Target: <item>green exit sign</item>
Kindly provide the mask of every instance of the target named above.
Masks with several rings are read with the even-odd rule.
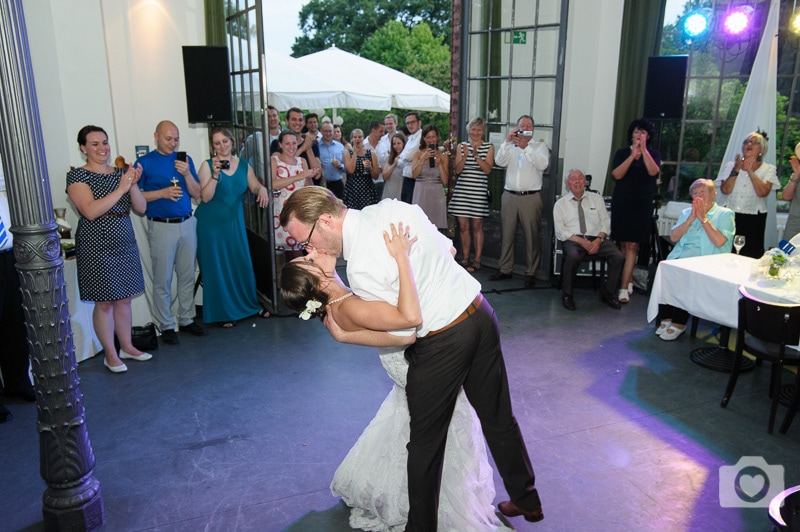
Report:
[[[516,30],[511,32],[506,32],[504,41],[507,44],[511,43],[516,44],[527,44],[527,31],[521,30]]]

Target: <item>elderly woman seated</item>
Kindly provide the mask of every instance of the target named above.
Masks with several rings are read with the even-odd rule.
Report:
[[[708,179],[697,179],[690,187],[690,194],[693,199],[691,207],[684,210],[681,216],[671,230],[670,239],[676,244],[666,259],[675,259],[730,252],[731,241],[735,232],[734,212],[727,208],[718,206],[715,202],[716,190],[714,182]],[[655,332],[662,340],[671,341],[679,337],[685,330],[689,315],[685,310],[669,305],[660,305],[659,310],[661,321]]]

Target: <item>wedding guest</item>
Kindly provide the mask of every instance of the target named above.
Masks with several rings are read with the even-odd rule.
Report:
[[[640,243],[647,241],[650,236],[654,211],[653,204],[656,191],[656,183],[660,170],[661,157],[658,151],[649,145],[654,132],[652,122],[643,118],[631,121],[628,130],[628,137],[631,142],[630,146],[618,150],[615,154],[612,165],[612,175],[615,180],[611,206],[611,236],[620,246],[625,258],[617,300],[627,304],[633,292],[633,273]]]
[[[386,162],[383,168],[383,172],[386,185],[383,192],[383,198],[400,199],[403,182],[403,169],[407,163],[400,156],[406,145],[406,136],[402,133],[398,131],[392,136],[391,143],[391,149]]]
[[[501,200],[502,240],[498,274],[491,275],[488,279],[492,281],[510,279],[515,262],[514,251],[518,224],[521,228],[526,242],[526,265],[524,287],[532,289],[535,285],[535,273],[538,267],[540,258],[540,233],[543,205],[540,192],[543,184],[543,173],[549,165],[550,151],[544,140],[533,141],[534,123],[532,116],[524,115],[518,119],[516,127],[511,128],[507,137],[498,151],[496,161],[497,165],[506,167],[504,189]]]
[[[152,356],[137,349],[131,342],[132,319],[131,314],[131,297],[144,291],[144,282],[139,253],[130,216],[130,209],[142,215],[147,207],[147,202],[138,185],[142,172],[141,166],[136,164],[125,170],[109,165],[110,148],[106,132],[98,126],[86,125],[78,132],[77,139],[80,150],[86,158],[86,165],[69,171],[67,175],[67,194],[80,213],[75,240],[79,291],[81,299],[94,302],[93,319],[94,330],[104,350],[104,366],[115,374],[128,371],[124,359],[148,361]],[[114,343],[115,332],[121,348],[118,353]]]
[[[375,152],[364,145],[364,136],[361,129],[356,128],[351,133],[352,148],[344,151],[344,162],[347,173],[344,202],[349,208],[358,209],[377,203],[378,198],[373,179],[377,177],[380,170]]]
[[[334,124],[333,136],[334,140],[341,143],[345,149],[352,149],[351,144],[344,137],[341,125]]]
[[[203,282],[203,318],[206,323],[217,323],[224,328],[234,327],[240,319],[255,315],[267,319],[271,314],[259,304],[244,218],[243,199],[248,190],[254,195],[259,206],[265,208],[270,203],[267,189],[258,179],[246,160],[232,155],[234,146],[233,135],[226,127],[214,127],[211,132],[211,146],[216,155],[202,163],[198,172],[200,181],[202,202],[196,209],[198,244],[198,261]]]
[[[322,138],[319,143],[320,159],[326,185],[338,198],[343,199],[344,195],[345,178],[346,174],[344,164],[344,146],[333,138],[333,134],[334,128],[332,122],[323,122],[321,129]]]
[[[780,187],[775,165],[763,162],[763,158],[768,149],[768,140],[764,132],[756,131],[749,134],[743,143],[741,154],[736,155],[735,159],[722,167],[717,182],[721,192],[726,195],[721,201],[722,205],[731,209],[736,214],[736,226],[738,234],[746,237],[744,246],[739,254],[758,259],[763,255],[767,214],[767,198],[773,186]]]
[[[789,240],[795,235],[800,233],[800,200],[796,196],[797,183],[800,179],[800,163],[796,156],[791,156],[790,161],[792,169],[792,173],[787,183],[782,192],[782,196],[784,200],[790,201],[790,207],[788,216],[784,231],[784,239]]]
[[[562,304],[568,310],[575,310],[573,289],[579,266],[586,255],[594,255],[608,261],[608,275],[605,287],[601,288],[601,300],[613,309],[620,309],[621,305],[616,296],[616,292],[624,260],[622,253],[612,241],[606,239],[610,231],[610,221],[603,196],[594,192],[586,191],[586,176],[581,170],[573,169],[568,174],[564,184],[568,190],[555,204],[553,208],[554,227],[556,239],[562,243],[563,261],[561,273],[562,285]]]
[[[412,176],[416,181],[412,199],[412,203],[420,206],[432,223],[440,229],[448,229],[446,200],[444,188],[448,183],[449,177],[449,157],[440,146],[438,129],[433,125],[428,125],[423,128],[417,152],[415,153],[412,165]]]
[[[461,264],[471,273],[481,269],[484,236],[482,220],[489,215],[488,190],[488,178],[494,165],[494,145],[483,140],[485,133],[485,121],[481,118],[475,118],[468,124],[469,140],[455,147],[455,172],[457,176],[449,206],[449,213],[456,217],[459,228],[462,256]],[[475,251],[474,260],[470,261],[470,254],[473,242]]]
[[[369,132],[364,141],[365,148],[376,154],[377,164],[379,171],[378,176],[372,180],[375,187],[378,202],[382,198],[385,182],[382,172],[382,169],[388,156],[388,151],[382,152],[379,148],[384,131],[384,124],[377,120],[371,122],[369,126]]]
[[[403,132],[407,138],[407,142],[404,151],[401,156],[405,161],[406,166],[403,171],[404,180],[401,195],[401,200],[407,203],[412,203],[413,199],[414,189],[416,185],[416,181],[413,177],[411,171],[414,159],[420,145],[422,123],[419,113],[413,111],[406,113],[404,120]]]
[[[293,132],[288,130],[280,133],[278,150],[272,157],[271,165],[272,169],[272,186],[274,201],[273,207],[274,211],[275,243],[277,249],[284,250],[290,256],[301,253],[300,243],[282,228],[279,222],[280,213],[286,200],[297,190],[305,186],[311,186],[313,177],[319,173],[319,169],[309,169],[304,159],[296,155],[298,142],[297,137]]]
[[[316,141],[316,136],[307,136],[303,132],[305,124],[303,111],[296,107],[292,107],[287,111],[286,120],[287,130],[294,132],[296,134],[298,143],[296,155],[305,159],[307,169],[320,169],[321,165],[319,158],[319,147]],[[270,148],[271,155],[279,151],[279,141],[272,141]],[[322,184],[321,170],[314,178],[314,184]]]
[[[154,134],[156,149],[139,158],[135,164],[141,167],[140,189],[147,202],[148,234],[153,277],[153,314],[165,343],[174,345],[180,342],[175,329],[178,324],[182,332],[187,332],[195,336],[205,336],[208,332],[194,321],[196,313],[194,294],[196,270],[196,220],[193,216],[191,198],[200,199],[200,187],[193,161],[184,151],[178,159],[179,131],[175,124],[166,120],[159,123]],[[178,301],[179,305],[177,319],[172,313],[172,284],[173,272],[177,275]]]
[[[690,187],[690,193],[693,199],[691,207],[684,210],[670,232],[670,240],[676,244],[666,259],[675,259],[730,252],[733,237],[736,232],[735,216],[732,210],[716,205],[715,200],[717,191],[713,181],[706,179],[699,179],[694,181]],[[659,314],[661,321],[655,332],[662,340],[669,341],[675,340],[685,331],[689,316],[687,311],[671,305],[659,305]]]

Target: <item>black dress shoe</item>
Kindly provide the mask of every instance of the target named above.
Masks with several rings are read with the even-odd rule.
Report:
[[[572,295],[563,294],[562,297],[562,303],[565,309],[573,311],[577,309],[576,308],[573,297]]]
[[[621,304],[619,300],[611,294],[610,294],[605,291],[601,291],[601,301],[605,303],[610,307],[617,310],[621,309]]]
[[[529,275],[525,277],[524,286],[524,287],[528,288],[532,288],[535,287],[535,277],[530,275]]]
[[[189,324],[181,327],[181,331],[190,333],[194,336],[207,336],[207,330],[200,326],[195,322]]]
[[[179,344],[180,340],[175,330],[163,330],[162,333],[162,341],[167,344],[174,345]]]
[[[9,419],[13,417],[10,411],[7,409],[1,404],[0,405],[0,423],[2,423]]]
[[[512,274],[511,273],[507,273],[499,272],[499,273],[488,276],[488,280],[493,281],[503,280],[512,278]]]
[[[541,508],[533,511],[527,511],[518,507],[511,501],[506,501],[498,504],[498,508],[502,514],[508,517],[524,516],[525,520],[529,522],[538,522],[544,519],[544,516]]]
[[[9,398],[14,397],[21,399],[28,402],[35,402],[36,398],[35,394],[32,388],[24,388],[17,390],[10,390],[6,389],[3,393],[4,396]]]

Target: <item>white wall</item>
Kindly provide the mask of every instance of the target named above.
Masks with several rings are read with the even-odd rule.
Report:
[[[208,156],[207,127],[188,125],[182,61],[181,45],[204,45],[203,0],[80,0],[56,1],[24,0],[23,5],[28,33],[54,206],[66,206],[65,175],[69,166],[81,166],[85,162],[77,146],[76,136],[79,129],[86,124],[95,124],[107,130],[113,151],[111,159],[122,154],[129,162],[135,159],[135,145],[149,145],[153,150],[153,132],[158,121],[168,119],[177,123],[181,134],[181,147],[197,161]],[[74,212],[67,218],[75,227],[78,219]]]
[[[620,0],[571,0],[569,5],[565,81],[560,148],[560,157],[564,159],[564,177],[570,168],[578,168],[593,176],[592,188],[599,191],[603,190],[610,151],[616,92],[616,84],[624,3]]]

